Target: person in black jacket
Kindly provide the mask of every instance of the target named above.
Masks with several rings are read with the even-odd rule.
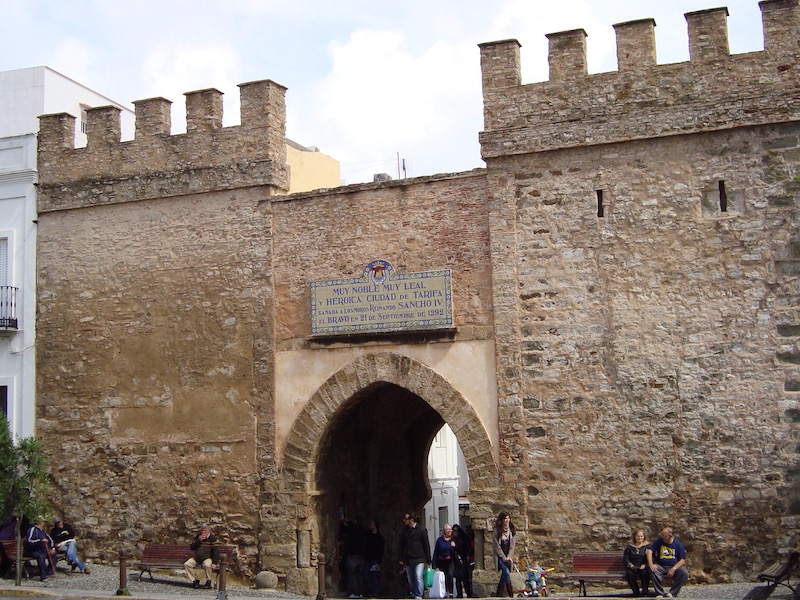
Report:
[[[470,523],[465,525],[464,532],[466,557],[465,564],[465,584],[468,597],[473,598],[475,597],[473,586],[473,573],[475,565],[475,534]]]
[[[365,558],[366,562],[366,590],[368,598],[376,598],[380,597],[381,589],[380,581],[381,577],[381,566],[384,550],[384,539],[380,531],[379,521],[373,520],[370,524],[366,540]]]
[[[644,531],[640,529],[633,534],[632,539],[624,551],[623,558],[626,569],[626,578],[634,596],[647,596],[650,570],[647,563],[646,552],[650,545],[647,539]]]
[[[468,598],[473,596],[472,583],[470,575],[471,549],[469,542],[464,531],[458,524],[453,524],[453,538],[455,541],[455,552],[454,556],[455,572],[456,598],[462,598],[465,591]]]
[[[205,588],[209,590],[212,586],[211,578],[213,566],[219,563],[219,544],[216,538],[207,526],[202,526],[200,532],[196,536],[190,547],[194,552],[194,556],[184,563],[185,570],[194,588],[200,588],[200,582],[196,575],[196,568],[198,564],[202,566],[206,574]]]
[[[352,521],[342,520],[344,540],[345,563],[347,571],[347,583],[351,599],[362,599],[364,592],[364,579],[365,551],[367,536],[367,532],[361,523],[361,519],[358,515]]]
[[[53,541],[44,530],[45,522],[44,518],[38,518],[33,526],[28,530],[25,542],[25,554],[36,558],[39,568],[41,581],[45,581],[51,573],[55,576],[55,571],[53,559],[55,552]]]
[[[421,600],[424,589],[423,582],[423,574],[425,565],[431,563],[430,545],[426,529],[418,524],[417,515],[413,512],[405,512],[404,517],[404,526],[400,534],[399,554],[400,558],[400,564],[405,570],[410,590],[416,600]]]
[[[54,521],[54,526],[51,530],[50,535],[54,542],[57,552],[63,552],[66,556],[67,562],[73,571],[77,568],[82,572],[86,574],[90,574],[90,568],[79,559],[77,552],[78,547],[74,532],[71,526],[63,521],[61,517],[56,517]]]

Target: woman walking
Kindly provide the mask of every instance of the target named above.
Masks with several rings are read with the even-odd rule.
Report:
[[[507,512],[501,511],[498,516],[492,534],[492,541],[494,552],[497,557],[498,569],[501,574],[496,593],[496,597],[502,597],[507,593],[509,597],[514,597],[514,590],[512,585],[510,572],[513,565],[513,557],[515,546],[515,537],[516,529],[511,520],[510,516]]]
[[[433,568],[442,571],[445,575],[445,583],[448,598],[453,596],[453,587],[457,554],[456,540],[453,536],[453,529],[450,524],[445,524],[442,530],[442,535],[436,541],[432,561]]]

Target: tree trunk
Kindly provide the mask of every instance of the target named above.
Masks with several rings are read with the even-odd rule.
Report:
[[[20,586],[21,584],[22,565],[23,565],[22,537],[20,529],[20,520],[18,516],[15,520],[16,546],[15,580],[15,586]]]

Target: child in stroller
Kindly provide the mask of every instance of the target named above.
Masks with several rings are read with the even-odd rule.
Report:
[[[534,561],[533,565],[529,566],[527,570],[526,589],[522,596],[527,597],[545,597],[549,595],[549,592],[546,581],[546,574],[553,570],[552,568],[545,568],[540,566],[538,561]]]

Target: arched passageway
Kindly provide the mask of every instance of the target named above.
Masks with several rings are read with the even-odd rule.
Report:
[[[418,396],[393,384],[379,383],[370,386],[349,400],[333,420],[322,443],[318,464],[317,488],[320,493],[316,512],[320,521],[320,546],[327,555],[341,557],[341,548],[337,547],[340,516],[352,520],[358,517],[364,526],[373,519],[379,520],[386,543],[384,583],[391,590],[398,558],[395,550],[403,512],[409,510],[419,511],[430,496],[427,473],[427,456],[431,440],[443,423],[442,417]]]
[[[486,430],[467,400],[448,382],[427,366],[405,356],[389,353],[376,353],[358,358],[326,381],[312,397],[296,421],[288,440],[284,457],[286,474],[310,486],[309,527],[320,550],[333,559],[332,566],[338,566],[339,549],[337,545],[340,519],[360,516],[367,525],[370,519],[379,519],[386,542],[383,578],[386,594],[405,596],[404,583],[398,574],[397,542],[403,511],[420,510],[431,495],[427,477],[427,459],[431,441],[445,421],[449,424],[461,445],[470,475],[471,490],[495,488],[497,480],[497,471]],[[338,590],[338,571],[331,578],[332,587]]]

